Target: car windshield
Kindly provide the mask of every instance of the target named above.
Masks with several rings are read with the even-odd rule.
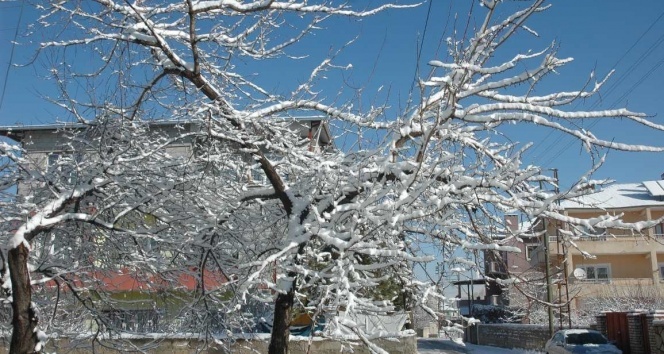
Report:
[[[607,344],[606,338],[599,333],[593,332],[585,332],[583,333],[571,333],[567,334],[566,338],[568,344],[578,345],[595,344]]]

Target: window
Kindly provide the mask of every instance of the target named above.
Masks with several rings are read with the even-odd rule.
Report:
[[[526,256],[526,260],[531,260],[532,257],[535,251],[539,245],[526,245],[525,251]]]
[[[47,164],[47,169],[50,171],[57,168],[58,163],[61,155],[58,153],[52,153],[48,155]]]
[[[555,343],[563,343],[564,341],[564,337],[562,333],[556,333],[553,338],[552,341]]]
[[[588,281],[605,282],[609,282],[611,275],[611,269],[609,264],[598,264],[594,265],[582,265],[578,267],[582,269],[586,272],[586,279],[584,279]]]
[[[47,171],[52,172],[53,174],[63,178],[65,182],[75,184],[77,180],[79,164],[82,160],[82,156],[79,154],[74,154],[66,152],[55,152],[49,154],[47,160]]]
[[[133,310],[109,310],[104,312],[109,323],[114,329],[136,333],[149,333],[158,331],[159,317],[159,313],[152,309],[135,309]]]
[[[580,345],[584,346],[589,345],[600,345],[607,344],[607,340],[604,336],[597,332],[586,332],[584,333],[568,333],[566,336],[566,343],[574,345]]]
[[[257,163],[256,165],[249,167],[245,169],[245,175],[247,180],[249,184],[258,185],[263,185],[267,183],[267,177],[262,169]]]
[[[660,223],[655,226],[654,232],[654,236],[657,237],[664,237],[664,224]]]
[[[264,175],[263,171],[259,168],[254,168],[252,169],[251,170],[251,178],[254,183],[262,184],[264,179]]]
[[[531,259],[535,253],[535,251],[540,245],[539,237],[525,237],[524,236],[523,241],[525,245],[525,254],[526,260],[531,260]]]
[[[659,268],[659,273],[660,281],[664,281],[664,263],[660,263],[658,264]]]
[[[47,168],[49,171],[54,169],[58,170],[62,170],[65,168],[70,168],[74,165],[80,163],[82,159],[80,154],[75,154],[64,152],[55,152],[48,155],[47,164]]]
[[[545,231],[546,227],[545,223],[543,219],[538,218],[538,219],[535,220],[533,226],[532,224],[532,229],[533,233],[537,233]]]

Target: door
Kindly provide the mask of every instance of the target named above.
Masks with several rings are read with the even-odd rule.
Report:
[[[630,354],[630,344],[628,326],[627,317],[627,313],[621,312],[615,312],[606,314],[607,330],[607,337],[610,341],[614,342],[617,347],[622,350],[624,354]]]

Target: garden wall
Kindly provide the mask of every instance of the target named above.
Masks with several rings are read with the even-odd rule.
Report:
[[[225,348],[221,345],[212,343],[208,349],[201,351],[197,350],[203,346],[203,342],[194,338],[162,338],[158,339],[144,338],[136,338],[122,341],[123,348],[122,352],[133,352],[126,346],[130,344],[135,346],[134,352],[138,352],[139,347],[144,353],[183,354],[203,353],[208,354],[244,354],[267,353],[268,344],[267,340],[238,340],[229,348]],[[311,342],[311,348],[308,352],[309,341],[303,338],[305,340],[291,340],[289,347],[289,354],[304,354],[308,353],[329,354],[350,353],[350,349],[341,352],[341,343],[337,341],[317,339]],[[373,341],[379,346],[391,354],[417,354],[417,342],[415,336],[399,337],[399,341],[384,339]],[[89,343],[78,343],[74,346],[69,339],[60,338],[55,340],[50,340],[46,347],[45,352],[51,352],[75,354],[88,354],[93,350]],[[118,354],[117,350],[106,348],[97,344],[93,351],[98,354]],[[0,354],[8,354],[9,338],[0,338]],[[369,350],[364,346],[355,346],[352,353],[369,354]],[[121,343],[108,340],[102,342],[112,347]]]
[[[547,340],[550,338],[547,326],[520,324],[476,324],[466,328],[465,341],[472,344],[492,346],[506,348],[515,348],[537,350],[542,350]]]

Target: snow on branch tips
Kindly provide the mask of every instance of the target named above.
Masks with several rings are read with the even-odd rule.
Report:
[[[146,332],[193,333],[206,344],[232,345],[241,333],[271,331],[270,354],[287,354],[293,319],[310,321],[313,333],[344,342],[359,341],[378,353],[375,338],[397,336],[402,328],[364,326],[371,318],[400,317],[420,306],[428,315],[443,316],[445,312],[431,304],[445,297],[441,279],[484,272],[484,257],[519,252],[519,241],[542,234],[532,226],[544,218],[588,228],[611,227],[641,231],[652,223],[627,223],[617,215],[584,220],[566,217],[556,202],[592,192],[591,171],[567,190],[544,173],[546,166],[521,164],[525,151],[538,142],[519,142],[508,125],[559,132],[584,145],[596,169],[603,159],[595,156],[599,148],[629,151],[664,151],[664,147],[635,144],[577,127],[578,120],[614,120],[664,131],[644,114],[624,109],[576,110],[574,102],[598,94],[610,75],[596,80],[593,73],[584,87],[547,93],[539,85],[572,60],[557,57],[557,44],[544,43],[537,50],[508,53],[503,43],[538,33],[525,25],[532,16],[545,16],[545,1],[517,2],[520,10],[503,17],[505,2],[484,0],[471,16],[483,15],[474,33],[456,30],[447,42],[450,58],[429,58],[431,72],[405,102],[366,105],[371,88],[352,88],[344,75],[344,87],[330,89],[332,73],[343,68],[344,74],[362,66],[338,65],[334,56],[299,62],[304,39],[337,24],[333,17],[363,18],[385,11],[404,11],[418,3],[400,1],[362,10],[351,1],[118,1],[100,0],[82,8],[77,2],[44,2],[40,23],[45,38],[39,51],[71,65],[52,69],[61,89],[55,102],[80,124],[49,133],[60,144],[48,153],[30,149],[26,139],[23,148],[1,143],[0,187],[17,188],[14,198],[0,198],[12,227],[2,236],[21,252],[11,258],[26,271],[11,284],[18,290],[30,289],[30,273],[37,273],[43,284],[32,295],[53,319],[48,330],[58,333],[125,333],[130,322]],[[91,334],[89,339],[124,350],[148,350],[130,341],[106,341],[106,337]],[[37,315],[32,323],[14,328],[15,333],[35,333]],[[518,214],[533,223],[508,224],[504,216]],[[16,302],[16,312],[32,316],[30,304]],[[438,262],[445,265],[435,277],[428,271]],[[503,285],[522,283],[516,280],[500,279]],[[84,93],[72,90],[78,87],[96,88]],[[71,53],[91,55],[84,61]],[[53,302],[62,293],[63,304]]]

